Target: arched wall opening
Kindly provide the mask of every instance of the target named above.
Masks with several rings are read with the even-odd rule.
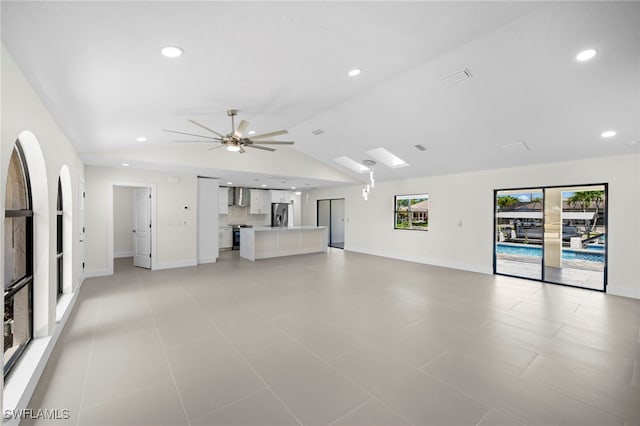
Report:
[[[54,242],[53,231],[50,226],[48,181],[45,160],[39,143],[35,135],[29,131],[22,131],[18,137],[24,153],[29,172],[29,177],[32,193],[33,225],[33,273],[34,277],[33,300],[33,338],[48,336],[55,325],[55,290],[51,284],[53,277],[54,270],[51,266],[51,255]]]

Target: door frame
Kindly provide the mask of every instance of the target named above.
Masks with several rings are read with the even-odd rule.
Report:
[[[316,226],[320,226],[319,223],[319,203],[322,201],[329,201],[329,217],[328,236],[327,240],[328,242],[328,246],[333,248],[344,249],[344,240],[343,243],[343,247],[333,247],[331,227],[332,219],[332,201],[336,201],[341,200],[345,202],[345,217],[346,215],[346,198],[332,198],[330,199],[316,199]],[[346,227],[343,220],[343,227],[346,231]],[[346,232],[342,232],[344,233],[346,240]]]
[[[492,215],[493,223],[493,246],[492,250],[493,258],[493,275],[499,275],[539,282],[544,283],[576,288],[606,293],[608,282],[608,265],[609,231],[608,223],[609,213],[609,198],[608,183],[585,183],[581,184],[553,185],[534,185],[523,187],[507,188],[493,189],[493,211]],[[503,191],[525,191],[533,188],[537,189],[540,188],[543,192],[543,230],[545,222],[544,207],[546,189],[577,187],[583,187],[586,186],[603,186],[605,192],[604,209],[605,213],[603,221],[607,236],[604,252],[603,289],[596,289],[574,285],[549,281],[545,280],[544,251],[544,239],[543,242],[543,253],[541,266],[542,270],[541,279],[519,276],[497,272],[497,258],[496,245],[497,225],[496,221],[497,201],[497,193]]]
[[[107,213],[107,271],[108,275],[113,275],[114,271],[114,217],[113,213],[114,201],[113,202],[114,187],[118,186],[127,187],[143,187],[150,188],[151,192],[151,270],[155,270],[156,263],[157,243],[157,184],[145,182],[117,181],[109,181],[108,186]]]

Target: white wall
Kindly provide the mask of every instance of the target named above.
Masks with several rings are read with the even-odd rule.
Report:
[[[493,189],[597,183],[609,183],[608,240],[608,293],[640,298],[640,274],[638,262],[640,255],[640,199],[639,154],[621,156],[484,171],[377,183],[368,200],[364,201],[361,196],[361,185],[309,191],[309,200],[303,195],[303,225],[314,225],[316,220],[316,199],[346,198],[345,227],[345,249],[349,250],[407,260],[492,274],[493,238]],[[430,193],[430,228],[428,232],[413,232],[394,230],[393,196],[397,194],[426,193]]]
[[[115,186],[113,194],[114,232],[113,240],[114,242],[114,258],[125,257],[129,257],[133,256],[133,240],[132,231],[134,226],[133,213],[133,187],[129,187]]]
[[[216,258],[218,257],[219,243],[218,231],[219,207],[218,201],[219,197],[219,179],[197,178],[198,192],[197,220],[198,234],[198,248],[197,255],[199,264],[216,262]]]
[[[193,175],[181,175],[125,169],[94,167],[86,167],[86,273],[93,276],[106,275],[109,271],[108,234],[108,204],[113,185],[125,183],[143,186],[155,186],[157,196],[151,201],[155,205],[156,217],[154,223],[156,239],[152,244],[157,252],[153,254],[152,270],[193,265],[197,264],[197,222],[197,178]],[[183,206],[189,207],[186,211]]]
[[[65,200],[65,226],[71,229],[72,237],[66,242],[71,242],[71,247],[65,248],[65,254],[72,253],[70,288],[74,293],[82,281],[82,260],[79,255],[78,188],[80,179],[84,177],[84,166],[68,139],[61,130],[3,45],[1,51],[1,109],[2,121],[0,141],[0,211],[5,209],[5,185],[9,161],[15,142],[19,138],[31,140],[39,152],[26,153],[28,162],[38,157],[38,161],[29,165],[34,193],[34,238],[36,246],[34,260],[34,337],[46,339],[59,331],[56,315],[57,300],[56,295],[56,266],[55,255],[56,233],[56,203],[58,177],[65,164],[69,173],[65,178],[72,187]],[[46,360],[45,350],[35,353],[39,349],[30,347],[30,362],[23,361],[18,369],[33,368],[27,373],[15,371],[4,388],[3,408],[10,409],[27,402]],[[0,244],[0,260],[4,259],[4,244]],[[0,261],[0,276],[4,276],[4,262]],[[0,238],[4,241],[4,227],[0,227]]]

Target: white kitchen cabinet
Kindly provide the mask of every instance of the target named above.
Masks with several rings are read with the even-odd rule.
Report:
[[[251,189],[250,192],[250,207],[249,214],[269,214],[271,201],[269,192],[265,190]]]
[[[291,191],[275,190],[271,190],[271,202],[274,203],[291,203],[292,198],[292,194]]]
[[[218,200],[219,204],[218,211],[219,209],[219,214],[227,214],[229,213],[228,204],[228,200],[229,188],[225,187],[220,187],[219,189],[219,193]]]
[[[220,227],[219,230],[219,247],[222,248],[232,248],[233,242],[233,229],[230,227]]]

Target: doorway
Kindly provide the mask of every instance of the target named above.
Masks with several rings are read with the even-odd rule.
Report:
[[[345,199],[325,199],[317,201],[317,226],[326,226],[328,229],[328,245],[335,248],[344,249],[345,243],[345,227],[344,223],[345,215]]]
[[[150,186],[134,184],[118,184],[112,184],[110,218],[110,248],[109,265],[110,273],[113,273],[114,262],[119,265],[131,265],[146,269],[153,269],[153,252],[152,247],[155,242],[152,216],[154,215],[153,194],[154,187]]]
[[[494,198],[495,205],[494,236],[494,273],[601,291],[606,291],[607,277],[607,212],[608,199],[607,184],[580,185],[496,190]]]

